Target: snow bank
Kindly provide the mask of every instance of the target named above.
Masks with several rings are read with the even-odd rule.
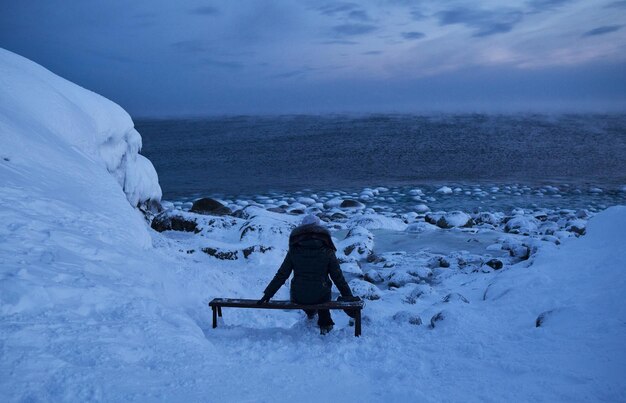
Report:
[[[151,201],[159,201],[162,195],[156,172],[150,161],[138,154],[142,146],[142,140],[130,117],[121,107],[101,96],[68,81],[52,73],[41,66],[6,50],[0,48],[0,124],[2,128],[2,157],[12,159],[14,164],[38,157],[30,155],[39,151],[44,152],[48,150],[25,148],[36,140],[50,148],[70,147],[106,168],[123,189],[130,203],[134,206]],[[49,164],[54,168],[55,160],[50,160]]]
[[[138,155],[141,139],[127,114],[115,104],[58,77],[32,62],[0,49],[0,395],[4,401],[71,401],[102,400],[102,390],[120,368],[130,366],[139,377],[149,365],[153,367],[169,353],[159,353],[175,343],[184,351],[206,339],[190,315],[184,315],[180,300],[186,297],[172,268],[181,266],[152,248],[152,239],[143,214],[133,206],[146,201],[159,200],[161,193],[154,168],[148,160]],[[197,355],[211,348],[206,346],[190,353]]]
[[[574,329],[580,330],[581,335],[598,333],[601,327],[604,334],[595,336],[605,338],[605,347],[611,346],[617,350],[620,346],[613,344],[618,341],[610,337],[619,337],[621,324],[626,323],[626,305],[625,301],[626,277],[624,270],[626,262],[626,206],[614,206],[590,219],[585,236],[565,242],[560,249],[547,248],[541,249],[530,268],[523,270],[506,270],[487,288],[485,296],[486,300],[497,300],[502,303],[525,299],[522,310],[511,315],[522,321],[534,322],[543,314],[545,332],[557,332],[571,337]],[[550,323],[553,317],[559,317],[559,323],[555,327]],[[626,353],[622,352],[622,358],[626,359]],[[621,363],[626,366],[626,360]]]

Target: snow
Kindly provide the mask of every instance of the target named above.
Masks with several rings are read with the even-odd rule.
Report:
[[[283,258],[289,231],[300,217],[270,212],[255,206],[246,207],[241,218],[201,216],[176,209],[176,213],[199,223],[199,234],[173,231],[153,232],[134,203],[158,195],[152,165],[137,154],[139,143],[125,112],[104,99],[72,85],[20,57],[0,51],[0,129],[2,144],[0,163],[0,394],[4,401],[427,401],[626,401],[626,371],[625,328],[626,206],[614,206],[588,219],[583,237],[562,231],[572,213],[565,211],[555,228],[564,233],[559,246],[536,235],[506,234],[499,228],[442,230],[424,224],[407,226],[399,218],[356,210],[336,223],[335,237],[351,227],[349,242],[364,247],[359,262],[343,262],[352,290],[370,298],[366,300],[362,337],[355,339],[346,314],[333,312],[336,328],[325,337],[298,311],[224,309],[218,329],[212,329],[207,301],[215,297],[259,297]],[[524,246],[537,251],[528,259],[495,271],[481,264],[483,259],[507,254],[488,245]],[[271,253],[254,252],[249,259],[219,260],[200,251],[201,246],[243,247],[250,245],[274,246]],[[390,275],[405,285],[388,287]],[[288,298],[287,285],[275,297]],[[372,250],[375,260],[362,260]]]
[[[445,195],[452,194],[453,192],[453,191],[450,187],[446,186],[443,186],[437,190],[436,193],[445,194]]]
[[[39,152],[48,152],[67,145],[108,170],[117,180],[133,206],[151,200],[159,201],[162,195],[155,169],[148,160],[138,154],[142,145],[142,140],[130,117],[121,107],[97,94],[84,89],[54,74],[40,66],[6,50],[0,48],[0,112],[3,137],[3,154],[17,164],[29,164],[28,158]],[[56,159],[46,161],[50,169],[55,169]],[[25,131],[29,133],[28,139],[22,135]],[[25,156],[23,150],[30,150]]]

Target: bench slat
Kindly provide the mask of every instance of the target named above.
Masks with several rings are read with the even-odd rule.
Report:
[[[306,305],[298,304],[288,300],[271,300],[267,303],[257,305],[257,300],[253,299],[242,299],[214,298],[208,305],[212,307],[230,307],[247,308],[270,309],[362,309],[364,305],[364,301],[363,300],[352,302],[336,301],[332,301],[320,304],[310,305]]]

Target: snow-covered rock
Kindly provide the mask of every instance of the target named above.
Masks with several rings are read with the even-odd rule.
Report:
[[[406,311],[400,311],[393,315],[392,320],[400,324],[408,324],[418,326],[422,324],[422,320],[419,315]]]
[[[345,262],[340,265],[341,269],[344,274],[347,274],[359,276],[363,276],[363,272],[358,262]]]
[[[420,283],[420,278],[412,275],[407,272],[403,270],[395,270],[388,276],[388,286],[398,288],[402,287],[410,283]]]
[[[365,259],[373,253],[374,243],[374,237],[372,233],[365,228],[357,226],[350,230],[346,236],[346,238],[337,244],[338,251],[343,252],[344,255],[355,260],[360,260]]]
[[[381,298],[382,294],[378,288],[374,285],[366,281],[358,279],[354,279],[349,282],[349,285],[354,295],[358,296],[365,299],[372,300],[377,300]]]
[[[443,214],[437,221],[436,225],[441,228],[445,229],[459,227],[471,227],[474,223],[471,217],[467,214],[463,212],[459,211],[453,211],[448,213]]]
[[[507,232],[515,234],[529,235],[538,232],[538,220],[534,218],[523,215],[517,215],[508,220],[505,225],[504,230]]]
[[[240,240],[252,243],[257,243],[268,246],[275,246],[286,250],[288,247],[288,240],[290,232],[299,224],[300,218],[283,214],[270,212],[260,208],[252,207],[246,207],[246,211],[249,217],[245,223],[240,227]]]
[[[415,233],[417,234],[422,233],[428,231],[438,230],[439,228],[438,226],[431,224],[427,222],[417,222],[410,224],[406,227],[405,231],[411,233]]]
[[[365,214],[361,215],[357,215],[351,218],[348,222],[348,227],[352,228],[357,227],[361,227],[370,230],[376,230],[381,229],[399,231],[405,230],[407,226],[401,219],[393,217],[389,217],[379,214]]]

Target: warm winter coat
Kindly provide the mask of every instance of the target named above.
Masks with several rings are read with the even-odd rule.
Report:
[[[323,227],[316,225],[303,225],[293,230],[290,236],[289,250],[281,266],[263,293],[270,299],[285,282],[293,271],[294,275],[291,284],[291,299],[297,303],[306,304],[313,304],[331,300],[331,278],[343,296],[352,296],[351,291],[344,277],[335,254],[336,249],[332,242],[329,232]]]

